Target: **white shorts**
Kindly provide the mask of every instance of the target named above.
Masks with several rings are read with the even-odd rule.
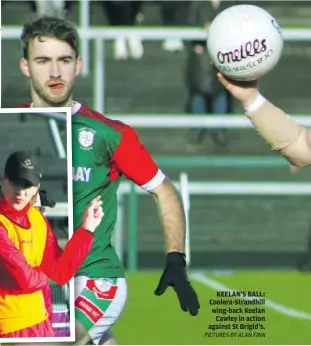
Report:
[[[127,283],[125,278],[113,278],[91,279],[85,276],[74,278],[75,286],[75,317],[83,326],[91,337],[94,344],[98,345],[103,335],[114,325],[121,315],[126,304],[127,298]]]

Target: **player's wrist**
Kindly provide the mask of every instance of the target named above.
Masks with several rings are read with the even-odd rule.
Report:
[[[89,233],[94,234],[94,231],[88,229],[84,229],[85,231]]]
[[[243,103],[243,107],[246,114],[249,114],[258,110],[266,101],[266,99],[258,92],[250,98],[245,102]]]
[[[91,225],[86,224],[82,224],[82,228],[87,231],[93,234],[95,230],[95,228],[90,226]]]
[[[180,264],[184,265],[186,264],[185,257],[186,259],[185,253],[176,251],[172,251],[167,253],[166,258],[167,263],[174,264]]]

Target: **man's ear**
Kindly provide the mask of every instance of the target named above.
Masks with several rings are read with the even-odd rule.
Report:
[[[30,73],[29,68],[28,60],[24,59],[26,58],[21,58],[20,61],[20,68],[22,72],[26,77],[30,77]]]
[[[77,57],[76,62],[76,76],[80,75],[81,71],[82,71],[83,63],[82,59],[81,57]]]

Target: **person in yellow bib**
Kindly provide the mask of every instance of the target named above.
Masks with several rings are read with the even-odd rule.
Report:
[[[88,206],[84,214],[83,222],[66,245],[64,251],[60,248],[48,222],[44,215],[31,202],[38,193],[43,172],[38,158],[29,151],[18,151],[9,156],[5,166],[4,175],[1,183],[0,206],[0,338],[35,337],[54,337],[54,332],[49,318],[50,308],[49,304],[51,300],[49,286],[50,279],[60,285],[69,282],[79,268],[91,249],[94,237],[93,233],[103,218],[103,214],[100,197],[95,198]]]

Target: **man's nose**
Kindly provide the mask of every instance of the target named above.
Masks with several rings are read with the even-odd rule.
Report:
[[[53,61],[51,62],[50,77],[54,79],[59,79],[61,76],[61,70],[58,62],[57,61]]]

